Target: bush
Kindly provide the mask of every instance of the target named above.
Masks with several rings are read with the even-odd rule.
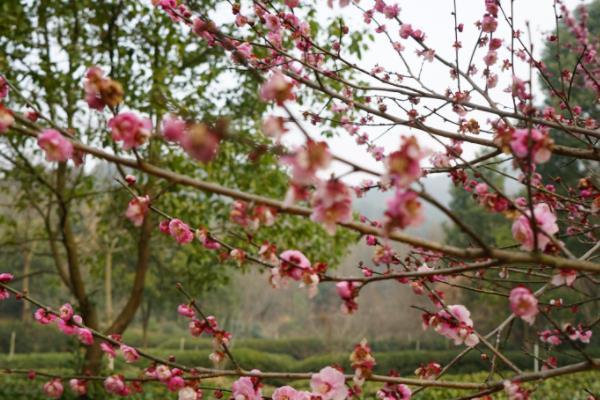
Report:
[[[41,329],[32,322],[28,325],[20,321],[3,321],[0,325],[0,351],[5,354],[9,352],[11,335],[14,331],[16,336],[15,345],[15,353],[28,353],[61,352],[70,351],[74,348],[75,340],[59,332],[57,328],[53,327],[49,327]]]

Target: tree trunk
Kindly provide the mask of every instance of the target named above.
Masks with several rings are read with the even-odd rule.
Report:
[[[145,283],[145,277],[148,269],[150,258],[150,241],[153,229],[152,214],[148,212],[141,227],[138,243],[138,254],[135,277],[127,302],[112,324],[107,330],[107,333],[111,333],[122,334],[133,319],[137,310],[142,302]]]
[[[100,327],[96,308],[86,293],[84,280],[81,271],[77,244],[75,238],[72,228],[69,213],[69,206],[68,202],[64,197],[66,186],[66,180],[67,170],[66,163],[61,162],[57,170],[57,198],[59,205],[59,224],[62,235],[62,242],[65,249],[69,274],[71,291],[77,300],[83,321],[86,326],[96,330]],[[102,352],[97,343],[87,348],[83,370],[95,375],[100,371]]]
[[[113,321],[113,314],[112,291],[112,281],[113,253],[117,242],[116,238],[109,242],[107,251],[106,255],[105,266],[105,300],[106,326],[109,328]]]
[[[23,266],[23,278],[22,289],[23,293],[29,293],[29,289],[30,281],[29,276],[31,268],[31,264],[34,248],[33,250],[34,244],[32,244],[24,249]],[[28,301],[23,301],[22,316],[22,321],[26,323],[30,320],[30,314],[31,306]]]
[[[147,349],[148,345],[148,329],[151,313],[151,307],[152,307],[150,298],[149,300],[148,298],[145,303],[145,307],[142,306],[142,334],[143,332],[142,341],[142,347]]]

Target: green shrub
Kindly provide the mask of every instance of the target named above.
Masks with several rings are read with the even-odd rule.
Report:
[[[41,327],[33,322],[26,324],[20,321],[3,321],[0,325],[0,351],[5,354],[9,352],[12,332],[15,332],[15,353],[29,353],[58,352],[71,351],[74,347],[76,340],[63,334],[55,327],[51,326],[40,328]]]

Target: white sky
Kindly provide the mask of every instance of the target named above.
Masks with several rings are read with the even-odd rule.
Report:
[[[451,14],[453,5],[452,0],[398,0],[401,9],[400,17],[403,21],[423,30],[427,35],[426,44],[448,60],[454,61],[454,50],[451,46],[454,41],[454,22]],[[545,36],[556,27],[552,0],[514,0],[516,28],[526,31],[526,20],[530,23],[535,57],[539,58]],[[463,45],[459,58],[462,69],[466,65],[478,35],[478,30],[474,24],[482,18],[485,9],[483,0],[457,0],[458,22],[464,24],[464,31],[459,38]],[[398,56],[393,51],[386,37],[381,34],[376,34],[376,39],[359,63],[367,70],[378,64],[390,71],[397,71],[401,73],[405,71]],[[328,141],[334,154],[338,154],[374,169],[382,170],[382,164],[377,162],[367,153],[364,146],[360,147],[344,130],[341,135]],[[431,63],[425,63],[421,79],[429,86],[442,93],[449,87],[456,91],[456,81],[450,80],[448,68],[435,61]],[[399,126],[394,128],[377,142],[389,152],[397,148],[401,135],[416,134],[422,146],[435,150],[441,150],[440,146],[425,134]],[[329,9],[325,6],[325,0],[316,0],[324,5],[318,12],[324,21],[328,18],[342,15],[349,27],[364,27],[361,13],[353,7]],[[512,104],[510,96],[503,91],[509,86],[510,72],[500,73],[500,81],[495,89],[490,90],[492,98],[502,104]],[[401,40],[407,47],[404,53],[412,68],[418,71],[422,60],[414,54],[414,47],[409,47],[410,41]],[[505,39],[504,44],[507,44],[509,28],[500,14],[498,30],[494,36]],[[376,19],[386,24],[390,33],[399,41],[397,23],[385,19],[380,15]],[[292,147],[304,141],[299,133],[287,134],[284,143]],[[443,123],[438,119],[428,119],[427,124],[455,131],[454,126]],[[480,72],[484,68],[482,58],[487,50],[480,48],[474,60]],[[517,75],[524,79],[528,78],[530,70],[521,62],[517,67]],[[504,58],[508,58],[508,51],[502,47],[499,51],[499,62],[493,67],[497,73]],[[471,158],[477,150],[476,146],[464,144],[465,158]],[[349,183],[358,183],[367,176],[359,174],[353,174],[345,178]],[[361,129],[373,138],[382,133],[383,128],[373,129]],[[331,171],[327,171],[326,175],[333,173],[338,174],[348,169],[342,165],[334,165]],[[535,101],[542,102],[537,77],[533,77],[537,87],[534,91]],[[487,128],[482,114],[470,113],[467,117],[478,117],[482,128]],[[564,0],[565,4],[572,10],[582,1],[576,0]],[[306,124],[315,139],[319,136],[318,127]],[[363,0],[359,4],[365,8],[373,3]],[[457,120],[457,115],[448,111],[445,115]],[[486,104],[482,99],[474,97],[473,101],[482,104]],[[483,81],[480,73],[475,76],[479,84]],[[525,32],[522,39],[528,44],[528,36]],[[509,1],[503,0],[503,4],[508,7]],[[369,29],[375,29],[375,25],[371,24]],[[219,12],[217,18],[225,16]],[[405,118],[404,113],[400,113],[400,117]],[[230,13],[228,9],[222,13]]]

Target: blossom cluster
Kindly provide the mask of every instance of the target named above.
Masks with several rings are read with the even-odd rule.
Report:
[[[8,83],[4,77],[0,74],[0,134],[7,132],[9,128],[15,123],[13,112],[3,104],[4,100],[9,94],[9,87]]]
[[[438,333],[454,341],[456,345],[464,344],[469,347],[473,347],[479,343],[479,338],[476,334],[473,328],[473,322],[470,316],[470,312],[462,305],[450,305],[435,313],[431,313],[427,312],[422,314],[423,328],[432,327]]]
[[[197,319],[196,312],[193,306],[188,304],[180,304],[177,310],[179,315],[183,316],[190,319],[188,326],[190,334],[195,337],[199,337],[204,333],[213,338],[213,343],[216,350],[208,356],[213,362],[218,363],[224,359],[225,355],[224,349],[229,343],[232,337],[231,333],[230,333],[225,330],[220,328],[216,319],[214,316],[206,316],[200,315]]]

